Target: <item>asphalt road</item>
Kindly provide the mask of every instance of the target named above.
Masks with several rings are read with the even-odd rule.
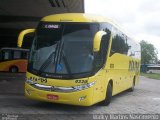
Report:
[[[118,95],[114,96],[110,105],[108,106],[102,106],[98,104],[88,107],[73,106],[69,105],[57,104],[43,102],[39,102],[26,99],[24,96],[23,90],[24,88],[25,74],[18,74],[0,73],[0,119],[8,118],[8,117],[21,119],[26,120],[35,119],[39,120],[40,119],[45,119],[47,120],[52,119],[57,119],[57,120],[61,119],[65,120],[71,119],[75,120],[74,119],[78,120],[83,118],[84,120],[93,119],[99,119],[105,117],[103,116],[96,116],[94,115],[111,114],[160,114],[160,80],[149,79],[144,77],[140,77],[140,84],[136,86],[135,90],[134,92],[130,92],[126,91]]]

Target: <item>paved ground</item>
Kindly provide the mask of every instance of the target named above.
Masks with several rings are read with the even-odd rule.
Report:
[[[17,117],[16,114],[20,118],[21,115],[25,116],[25,118],[28,117],[36,119],[45,119],[47,116],[47,119],[52,119],[53,117],[57,119],[77,119],[83,117],[83,119],[89,119],[86,117],[90,117],[93,118],[93,114],[160,114],[160,80],[149,79],[144,77],[140,77],[140,84],[136,87],[134,92],[128,92],[126,91],[118,95],[113,97],[112,103],[108,106],[95,105],[90,107],[84,107],[67,105],[39,102],[26,99],[23,95],[23,91],[24,81],[25,79],[24,74],[16,74],[0,73],[0,115],[1,113],[0,119],[6,117],[6,115],[16,115],[14,116],[8,116],[11,117]],[[89,115],[91,116],[86,116]]]

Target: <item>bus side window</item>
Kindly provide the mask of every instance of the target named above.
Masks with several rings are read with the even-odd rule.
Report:
[[[136,62],[132,61],[132,70],[135,71],[135,63]]]
[[[8,60],[12,58],[11,55],[11,51],[5,51],[4,50],[3,55],[4,60]]]
[[[14,54],[13,59],[17,59],[21,58],[21,52],[19,51],[14,51]]]
[[[100,47],[100,51],[104,59],[105,59],[106,56],[108,51],[109,43],[111,33],[108,29],[107,34],[108,35],[103,35],[102,38]]]
[[[120,47],[123,47],[119,45],[119,41],[120,43],[119,39],[120,35],[119,37],[119,31],[115,28],[114,27],[112,32],[113,34],[112,39],[112,43],[111,47],[110,56],[111,56],[115,53],[120,53]]]
[[[2,51],[0,51],[0,61],[2,61],[3,60]]]
[[[138,62],[136,62],[136,71],[138,71]]]
[[[131,71],[131,61],[129,61],[129,71]]]
[[[97,67],[99,67],[103,65],[104,64],[105,64],[106,59],[108,51],[109,43],[109,41],[111,33],[108,29],[107,34],[108,35],[103,35],[101,39],[100,50],[95,56],[96,62],[97,63],[95,63]]]
[[[127,36],[126,36],[120,31],[116,28],[113,28],[112,34],[113,32],[112,42],[111,51],[110,56],[111,56],[115,53],[125,54],[126,56],[128,53],[129,47],[127,43]]]
[[[22,52],[22,54],[21,58],[24,59],[28,59],[28,52]]]

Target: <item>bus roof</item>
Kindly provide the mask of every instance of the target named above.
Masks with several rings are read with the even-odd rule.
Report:
[[[0,49],[3,50],[10,50],[23,51],[29,51],[29,49],[18,48],[14,48],[4,47]]]
[[[133,39],[135,37],[132,37],[129,33],[125,31],[116,23],[112,20],[106,17],[98,15],[87,14],[81,13],[65,13],[61,14],[56,14],[47,16],[41,19],[41,21],[50,22],[106,22],[111,24],[115,27],[119,29],[121,31],[128,36],[128,37]],[[135,42],[138,43],[137,40],[134,39]]]
[[[105,22],[110,20],[105,17],[99,16],[100,15],[95,15],[80,13],[65,13],[63,14],[56,14],[47,16],[41,19],[43,20],[40,21],[44,21],[57,22]]]

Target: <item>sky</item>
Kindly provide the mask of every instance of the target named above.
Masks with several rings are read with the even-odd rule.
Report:
[[[135,39],[139,41],[144,40],[148,42],[149,43],[153,44],[158,51],[158,57],[160,61],[160,0],[84,0],[85,2],[85,12],[88,13],[102,15],[107,17],[110,18],[117,23],[126,31],[132,35]]]

